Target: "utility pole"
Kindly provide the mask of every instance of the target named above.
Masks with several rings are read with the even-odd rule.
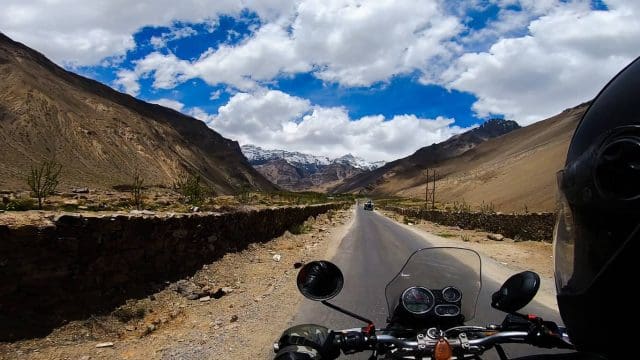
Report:
[[[437,172],[433,169],[427,168],[424,173],[425,177],[425,207],[429,209],[429,204],[431,201],[431,209],[435,211],[435,200],[436,186],[436,182]],[[429,187],[431,183],[431,188]]]

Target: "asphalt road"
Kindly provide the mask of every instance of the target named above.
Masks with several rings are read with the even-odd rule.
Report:
[[[364,211],[361,205],[355,209],[355,219],[351,228],[346,234],[332,261],[340,267],[345,277],[345,284],[341,293],[330,302],[369,318],[379,327],[384,327],[388,315],[384,291],[386,285],[398,272],[412,253],[418,249],[446,244],[452,241],[432,235],[423,235],[391,220],[375,212]],[[482,289],[477,304],[475,317],[469,324],[486,325],[492,323],[500,323],[505,314],[490,307],[491,294],[499,288],[501,283],[514,272],[490,259],[482,257],[483,267]],[[357,320],[330,309],[317,302],[305,299],[293,320],[295,324],[314,323],[337,329],[359,327],[364,325]],[[556,307],[547,299],[552,298],[550,294],[546,294],[547,301],[539,302],[535,300],[522,311],[529,313],[534,313],[544,318],[559,322],[560,318]],[[506,348],[508,356],[517,356],[544,353],[541,349],[531,347],[527,345],[512,345]],[[484,354],[483,359],[498,359],[493,349]],[[365,353],[358,356],[353,355],[347,359],[366,359],[371,354]],[[462,243],[456,242],[457,246],[463,247]]]

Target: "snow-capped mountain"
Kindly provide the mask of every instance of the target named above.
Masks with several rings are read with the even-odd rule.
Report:
[[[386,162],[369,162],[359,157],[349,154],[333,159],[327,157],[283,150],[269,150],[253,145],[242,145],[241,149],[243,153],[252,165],[261,165],[271,160],[282,159],[288,163],[295,166],[315,167],[320,166],[324,166],[332,164],[338,164],[349,165],[362,170],[372,170],[381,166]]]
[[[328,157],[281,150],[268,150],[252,145],[244,145],[240,148],[251,165],[272,182],[283,188],[290,190],[308,190],[323,191],[346,179],[366,171],[375,169],[384,164],[384,162],[368,162],[361,158],[348,154],[338,158],[332,159]]]

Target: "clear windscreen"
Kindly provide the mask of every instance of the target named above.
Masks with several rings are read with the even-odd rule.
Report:
[[[394,279],[389,282],[385,289],[385,294],[390,318],[399,303],[401,295],[407,288],[418,286],[430,289],[443,289],[450,286],[456,287],[462,292],[461,305],[461,313],[467,322],[474,317],[477,300],[481,289],[481,260],[479,255],[473,250],[449,247],[437,247],[418,250],[411,255],[404,266]]]

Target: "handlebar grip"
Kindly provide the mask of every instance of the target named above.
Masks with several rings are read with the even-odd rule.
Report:
[[[338,336],[336,338],[339,347],[344,354],[350,354],[363,351],[369,349],[368,339],[362,332],[358,331],[347,331],[349,332],[342,333]]]

